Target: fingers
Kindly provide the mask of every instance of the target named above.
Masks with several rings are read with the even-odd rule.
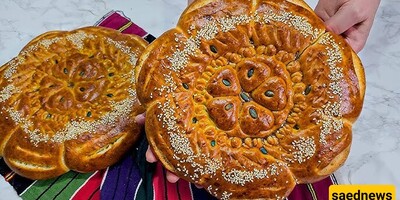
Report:
[[[166,177],[168,181],[168,182],[172,183],[176,183],[180,178],[174,174],[169,171],[166,172]]]
[[[146,157],[147,162],[152,163],[157,162],[157,159],[151,149],[149,145],[145,155]]]
[[[146,158],[147,162],[152,163],[154,163],[158,161],[156,157],[150,147],[151,146],[149,146],[146,152]],[[168,182],[172,183],[176,183],[180,178],[174,174],[169,171],[166,172],[166,177],[168,181]]]
[[[356,28],[354,27],[352,27],[344,33],[345,38],[347,42],[352,48],[356,53],[360,52],[363,48],[364,47],[369,34],[369,32],[368,25],[364,24],[362,24]]]
[[[319,0],[317,5],[315,9],[315,13],[324,21],[326,21],[332,16],[333,16],[338,9],[339,8],[335,0]]]
[[[344,6],[339,9],[334,15],[325,22],[327,29],[337,34],[341,34],[348,30],[351,27],[362,22],[364,19],[360,17],[360,13],[356,10],[356,8],[348,6]]]
[[[328,14],[324,9],[320,8],[318,8],[318,5],[315,10],[315,12],[323,21],[327,21],[328,20],[330,16]]]
[[[143,125],[145,122],[145,113],[144,113],[137,115],[135,118],[135,122],[141,125]]]

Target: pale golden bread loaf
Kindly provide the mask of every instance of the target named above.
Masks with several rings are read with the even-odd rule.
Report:
[[[98,27],[86,27],[71,31],[54,31],[42,34],[34,39],[21,50],[20,54],[0,68],[0,129],[0,154],[12,170],[25,177],[33,179],[45,179],[55,177],[71,170],[82,172],[87,172],[105,168],[117,162],[132,146],[139,136],[141,127],[133,120],[136,115],[144,112],[144,108],[140,104],[136,97],[135,78],[135,67],[138,56],[148,44],[142,38],[135,36],[122,34],[115,30]]]
[[[363,68],[359,59],[342,37],[326,31],[324,24],[302,0],[199,0],[192,3],[181,16],[176,28],[169,30],[147,47],[139,60],[140,72],[138,78],[138,98],[146,108],[146,135],[155,154],[167,169],[184,179],[202,186],[211,194],[221,199],[280,199],[288,196],[297,183],[310,183],[323,179],[336,170],[343,164],[349,154],[352,137],[352,125],[361,112],[365,89],[365,80]]]

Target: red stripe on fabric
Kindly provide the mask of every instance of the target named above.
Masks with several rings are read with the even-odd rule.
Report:
[[[97,190],[90,199],[91,200],[100,200],[101,198],[101,194],[100,190]]]
[[[101,170],[96,172],[95,173],[95,174],[86,181],[83,186],[79,188],[79,189],[71,199],[75,200],[88,199],[92,196],[94,192],[98,191],[96,192],[101,191],[97,188],[99,188],[103,179],[104,173],[105,175],[105,170]],[[99,199],[100,197],[100,192],[99,194]],[[95,197],[93,195],[92,199]]]
[[[143,37],[147,35],[147,32],[145,31],[137,25],[133,23],[132,25],[127,28],[127,29],[122,32],[122,33],[133,34],[137,35],[141,37]]]
[[[98,25],[101,26],[115,29],[119,30],[118,29],[129,22],[129,20],[123,17],[119,14],[118,13],[114,13],[108,17]]]
[[[177,189],[177,184],[175,183],[171,183],[167,181],[167,192],[168,200],[179,200],[178,192],[180,192]]]
[[[153,179],[154,197],[156,199],[166,199],[165,195],[164,194],[164,189],[165,187],[164,182],[164,178],[163,169],[160,163],[157,163],[156,170],[154,174],[153,175]]]
[[[171,183],[167,181],[161,163],[157,163],[156,171],[155,172],[153,176],[153,180],[154,194],[155,199],[182,200],[192,200],[192,197],[190,189],[190,184],[186,181],[182,179],[179,180],[178,183]],[[168,191],[165,191],[165,187],[166,189]]]
[[[298,184],[300,185],[296,185],[296,186],[289,196],[288,199],[291,200],[313,200],[312,196],[309,190],[308,189],[306,184]]]
[[[177,182],[179,182],[178,188],[181,199],[182,200],[191,200],[193,199],[192,194],[190,190],[190,183],[182,179],[181,179]]]
[[[333,184],[332,180],[328,177],[318,182],[312,184],[316,194],[318,200],[327,200],[329,196],[329,186]],[[296,186],[288,198],[290,200],[311,200],[313,199],[311,194],[309,190],[308,189],[306,184],[301,184]]]
[[[329,186],[332,185],[333,185],[333,183],[330,177],[329,177],[320,181],[313,184],[312,184],[316,192],[317,196],[319,200],[327,200],[329,196]]]

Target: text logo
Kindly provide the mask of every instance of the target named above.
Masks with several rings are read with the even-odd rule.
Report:
[[[396,190],[394,185],[331,185],[329,188],[329,199],[332,200],[396,200]]]

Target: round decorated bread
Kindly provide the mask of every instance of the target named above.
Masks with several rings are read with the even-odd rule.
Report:
[[[327,31],[323,23],[303,1],[269,0],[198,0],[191,4],[180,17],[177,27],[163,34],[146,49],[139,60],[140,72],[138,76],[138,98],[146,108],[146,135],[154,153],[167,169],[184,179],[202,186],[211,194],[221,199],[280,199],[288,196],[297,183],[313,183],[326,177],[340,167],[348,157],[352,136],[352,125],[361,112],[365,89],[364,71],[359,59],[342,37]]]
[[[81,172],[87,172],[105,168],[117,162],[139,137],[140,127],[134,119],[137,114],[143,113],[144,109],[136,98],[135,78],[136,70],[135,66],[139,55],[144,49],[147,44],[144,40],[136,36],[122,34],[114,30],[97,27],[87,27],[76,30],[48,32],[37,37],[24,47],[19,55],[0,68],[0,143],[0,154],[11,169],[23,176],[32,179],[45,179],[58,176],[70,170]]]

